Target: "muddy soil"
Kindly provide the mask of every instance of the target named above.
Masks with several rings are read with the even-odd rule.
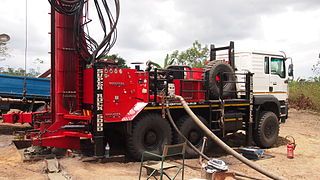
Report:
[[[281,125],[280,134],[277,144],[272,148],[266,150],[265,152],[273,157],[255,161],[260,165],[276,174],[280,175],[288,179],[319,179],[320,175],[320,123],[320,114],[306,111],[299,111],[292,109],[289,113],[289,118],[286,123]],[[138,178],[140,163],[136,162],[109,162],[105,163],[99,162],[84,162],[81,157],[66,157],[59,160],[65,171],[75,179],[83,180],[92,179],[115,179],[119,180],[136,179]],[[0,135],[0,179],[47,179],[44,169],[45,165],[43,161],[31,162],[23,162],[20,155],[15,147],[11,142],[13,136],[11,135]],[[231,171],[236,171],[253,176],[266,179],[264,176],[256,172],[232,157],[217,149],[211,149],[211,156],[217,157],[223,160],[228,164]],[[203,175],[197,158],[186,160],[185,179],[199,178]],[[291,134],[296,140],[297,145],[294,159],[288,159],[286,156],[286,146],[287,142],[284,137]],[[228,141],[231,145],[237,146],[243,142],[244,136],[240,134],[236,134],[232,139]],[[0,133],[6,132],[8,134],[7,125],[0,124]],[[143,176],[147,176],[145,170],[143,170]]]

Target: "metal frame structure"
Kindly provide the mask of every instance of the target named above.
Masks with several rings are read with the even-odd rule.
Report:
[[[104,157],[106,143],[113,140],[108,134],[110,129],[125,127],[124,136],[133,136],[133,128],[140,122],[146,122],[143,115],[147,113],[154,115],[164,112],[164,99],[171,93],[181,96],[189,103],[190,107],[200,115],[206,117],[211,130],[224,136],[227,132],[234,132],[240,129],[246,130],[248,144],[252,143],[252,137],[254,118],[254,106],[252,73],[248,72],[240,75],[245,76],[245,82],[239,82],[235,80],[230,81],[219,78],[219,85],[220,93],[216,99],[210,98],[209,79],[206,68],[192,68],[185,66],[178,66],[164,69],[150,68],[146,71],[142,71],[136,65],[136,69],[120,68],[113,62],[101,59],[89,60],[83,59],[83,55],[89,54],[87,50],[79,49],[74,39],[76,29],[74,21],[78,16],[71,14],[60,14],[52,8],[51,15],[52,28],[51,33],[51,110],[47,111],[29,114],[26,121],[33,123],[35,129],[27,133],[33,145],[71,149],[81,149],[81,144],[85,139],[91,145],[93,154],[98,157]],[[216,60],[216,51],[223,50],[228,50],[228,62],[234,70],[234,43],[230,42],[229,46],[217,48],[211,44],[210,61]],[[234,84],[245,83],[245,91],[234,90],[234,96],[227,97],[223,95],[224,91],[223,83],[229,83]],[[180,102],[171,100],[169,106],[173,113],[181,116],[182,106]],[[85,34],[81,30],[80,39],[85,38]],[[150,139],[157,140],[153,137],[155,133],[150,133]],[[155,144],[159,150],[162,145]],[[147,122],[156,121],[147,118]],[[115,139],[120,138],[114,135]],[[230,75],[235,76],[234,72]]]

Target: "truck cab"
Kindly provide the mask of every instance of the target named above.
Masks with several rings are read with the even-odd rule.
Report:
[[[289,64],[285,55],[279,52],[269,52],[254,51],[250,52],[241,52],[235,53],[235,71],[249,71],[254,73],[253,80],[253,91],[255,99],[264,99],[273,97],[278,100],[280,105],[279,117],[283,123],[288,116],[288,82],[291,75],[292,77],[292,70],[287,67]]]
[[[248,70],[255,74],[253,78],[254,82],[254,95],[269,94],[273,95],[281,101],[287,100],[288,96],[288,90],[287,86],[288,82],[288,77],[285,63],[287,59],[282,55],[274,53],[248,52],[241,52],[239,53],[235,53],[235,67],[237,71],[243,71]]]

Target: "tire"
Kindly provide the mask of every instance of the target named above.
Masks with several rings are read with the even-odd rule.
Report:
[[[184,116],[178,120],[177,125],[177,126],[181,132],[197,149],[201,151],[201,149],[203,142],[204,133],[196,124],[192,119],[190,116]],[[185,155],[186,158],[194,158],[199,156],[191,147],[187,146],[186,148]],[[183,137],[182,137],[178,134],[176,134],[176,141],[177,143],[181,143],[185,141]],[[205,119],[200,116],[197,117],[207,126],[207,123]]]
[[[269,148],[273,146],[276,142],[278,138],[279,130],[279,123],[278,118],[275,113],[267,111],[263,111],[261,114],[260,119],[259,117],[258,125],[254,132],[254,140],[257,145],[262,148]]]
[[[141,157],[144,151],[148,151],[157,154],[161,155],[163,148],[165,144],[172,144],[172,132],[171,127],[167,120],[163,119],[159,114],[153,113],[145,114],[139,117],[133,121],[132,132],[127,137],[127,148],[128,152],[133,159],[137,160],[141,160]],[[153,159],[150,157],[145,157],[145,159]]]
[[[230,65],[223,61],[215,60],[216,61],[212,61],[207,65],[206,69],[209,70],[209,83],[210,97],[215,99],[219,97],[220,91],[220,81],[221,77],[223,81],[235,81],[234,71]],[[224,83],[223,86],[223,95],[224,97],[228,97],[228,96],[232,97],[236,94],[233,92],[229,92],[235,90],[235,83],[229,83]],[[223,73],[227,73],[228,74],[223,74]]]

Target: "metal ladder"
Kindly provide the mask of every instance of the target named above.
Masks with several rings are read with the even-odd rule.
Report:
[[[210,102],[216,102],[217,101],[219,102],[219,107],[213,109],[213,108],[211,103],[210,104],[209,109],[210,107],[210,121],[211,131],[214,132],[222,132],[223,137],[225,134],[225,128],[224,124],[225,120],[225,101],[223,99],[219,98],[219,100],[214,100],[210,100]],[[214,118],[213,120],[213,117],[217,117],[219,118]]]

